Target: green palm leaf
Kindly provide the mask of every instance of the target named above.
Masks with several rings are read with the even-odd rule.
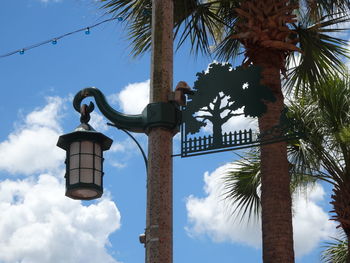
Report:
[[[321,261],[324,263],[347,263],[348,261],[348,242],[344,232],[340,238],[333,238],[333,241],[329,242],[326,242],[324,247],[325,249],[322,253],[321,257]]]
[[[256,148],[242,156],[240,160],[233,162],[234,168],[228,171],[223,178],[224,182],[224,191],[223,195],[226,200],[228,200],[233,208],[232,213],[235,217],[240,216],[240,222],[247,216],[248,220],[259,218],[261,209],[260,200],[261,175],[260,170],[260,157],[258,148]],[[306,171],[299,169],[292,169],[292,162],[290,171],[291,177],[291,192],[297,191],[298,189],[302,189],[311,183],[315,183],[314,173],[308,174],[302,173]],[[301,155],[305,155],[305,153],[301,153],[303,148],[298,148],[299,154]],[[306,170],[310,172],[310,167]],[[292,147],[290,143],[289,148]]]
[[[211,1],[205,2],[194,0],[176,0],[174,3],[174,37],[178,38],[178,48],[188,39],[191,41],[192,49],[195,53],[201,52],[209,54],[212,42],[215,43],[214,35],[221,30],[223,21],[218,14],[220,9],[228,6],[229,0],[219,1]],[[152,1],[150,0],[141,1],[129,0],[100,0],[105,3],[102,8],[107,9],[107,13],[111,13],[116,17],[121,16],[126,19],[129,36],[132,46],[132,54],[136,56],[150,50],[151,45]]]
[[[299,97],[294,101],[290,102],[289,110],[286,117],[293,119],[295,124],[291,131],[301,131],[305,136],[299,139],[288,141],[288,159],[290,163],[291,187],[291,192],[306,186],[314,182],[319,179],[328,182],[337,188],[347,181],[350,175],[350,142],[349,138],[350,134],[350,76],[345,72],[340,76],[336,76],[332,78],[328,78],[317,87],[318,93],[316,97]],[[236,168],[228,172],[224,178],[225,190],[224,195],[234,207],[234,212],[240,212],[242,216],[247,214],[249,218],[253,216],[259,215],[260,203],[259,193],[260,183],[260,163],[258,150],[254,150],[246,155],[239,161],[235,163]]]
[[[349,51],[345,48],[347,41],[331,34],[343,32],[348,29],[342,28],[336,28],[337,25],[349,22],[349,17],[343,16],[334,18],[330,16],[323,16],[319,22],[310,25],[310,19],[303,17],[298,25],[294,25],[294,29],[299,39],[302,54],[298,54],[293,53],[288,59],[287,64],[299,60],[295,57],[300,55],[300,62],[290,69],[288,73],[289,78],[286,83],[287,88],[290,90],[294,89],[297,95],[301,88],[303,93],[309,87],[315,95],[315,89],[319,83],[326,80],[325,78],[329,77],[331,78],[344,72],[344,64],[341,62],[343,57],[349,58]]]
[[[318,0],[304,1],[294,0],[290,2],[299,3],[301,2],[301,6],[304,6],[303,11],[312,22],[316,22],[320,20],[321,17],[325,15],[329,15],[334,16],[334,14],[345,14],[349,13],[350,1],[346,0],[335,0],[337,1],[329,0]]]
[[[261,184],[260,165],[260,159],[256,151],[254,151],[247,154],[246,158],[243,158],[233,164],[237,167],[228,171],[224,178],[224,188],[225,190],[224,195],[225,199],[229,200],[231,204],[235,206],[231,214],[235,214],[238,212],[240,215],[240,220],[242,221],[246,214],[248,217],[248,219],[255,218],[260,214],[260,196],[259,189]]]

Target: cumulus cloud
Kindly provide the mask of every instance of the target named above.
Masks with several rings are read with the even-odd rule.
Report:
[[[108,238],[109,234],[120,228],[120,213],[112,201],[105,199],[95,204],[83,206],[80,201],[74,201],[64,196],[64,185],[55,177],[49,174],[43,174],[37,179],[27,179],[15,181],[7,180],[0,183],[0,208],[1,212],[0,223],[0,262],[7,263],[19,262],[36,263],[54,263],[65,262],[69,263],[84,262],[95,262],[118,263],[107,252],[105,246],[109,244]]]
[[[126,138],[125,140],[119,141],[115,140],[112,145],[110,150],[106,152],[106,160],[108,160],[108,163],[114,167],[121,169],[127,167],[130,162],[130,158],[133,156],[141,156],[140,150],[138,148],[134,141],[130,138]],[[145,135],[141,134],[134,134],[143,149],[144,149],[148,148],[146,146],[147,138]]]
[[[249,118],[248,118],[243,115],[239,115],[241,116],[235,116],[229,119],[222,127],[223,131],[228,133],[234,131],[242,130],[246,129],[247,130],[251,129],[254,130],[252,131],[257,130],[257,119]]]
[[[207,171],[204,175],[204,185],[205,197],[201,198],[193,196],[188,197],[186,204],[189,224],[186,228],[189,234],[194,237],[205,235],[209,236],[214,242],[225,242],[242,243],[257,248],[261,247],[261,223],[259,219],[249,221],[247,217],[243,217],[242,222],[233,219],[231,212],[234,207],[230,207],[222,198],[223,188],[222,177],[228,169],[235,168],[234,164],[227,164],[220,167],[210,174]],[[302,256],[310,252],[323,240],[327,239],[335,233],[335,224],[328,219],[328,214],[317,204],[324,199],[325,193],[321,185],[316,184],[314,187],[308,189],[308,194],[301,193],[293,195],[293,207],[294,215],[293,220],[295,251],[297,256]]]
[[[103,132],[109,129],[107,124],[108,120],[103,117],[102,115],[95,112],[92,112],[91,114],[91,118],[89,122],[89,123],[95,130],[99,132]]]
[[[310,186],[305,192],[293,194],[293,211],[294,209],[293,225],[296,256],[303,256],[311,251],[319,245],[320,241],[329,239],[330,236],[336,236],[336,223],[330,221],[328,214],[317,204],[324,201],[325,192],[323,188],[319,183],[314,186]]]
[[[126,141],[122,142],[113,142],[113,143],[109,151],[114,153],[117,152],[125,152],[126,148],[126,144],[125,146]]]
[[[111,200],[105,198],[98,202],[85,206],[79,201],[71,200],[64,196],[64,187],[62,166],[65,152],[56,147],[58,136],[63,133],[59,121],[64,110],[66,100],[56,97],[47,98],[47,105],[36,109],[23,118],[6,140],[0,143],[0,172],[5,172],[22,175],[30,175],[25,179],[16,181],[8,179],[0,182],[0,263],[24,262],[29,263],[55,263],[97,262],[118,263],[109,253],[105,249],[109,244],[108,238],[110,234],[120,228],[120,214],[115,204]]]
[[[109,96],[110,101],[113,103],[119,103],[123,113],[132,114],[140,114],[145,107],[149,102],[149,94],[150,80],[148,80],[143,82],[133,83],[126,86],[120,93]]]
[[[260,222],[248,221],[246,217],[241,224],[231,217],[231,209],[228,209],[228,204],[223,199],[222,195],[224,191],[222,181],[222,175],[227,172],[228,169],[232,168],[232,164],[227,164],[220,167],[210,174],[207,171],[204,175],[204,190],[207,197],[201,198],[193,196],[188,197],[186,205],[188,214],[189,226],[187,226],[188,233],[192,236],[207,235],[216,242],[223,242],[227,241],[246,244],[258,248],[261,244],[261,231]]]
[[[57,147],[56,148],[57,139],[62,133],[58,120],[64,103],[63,99],[56,97],[48,98],[48,103],[45,107],[36,109],[26,116],[23,124],[17,126],[17,128],[10,134],[6,140],[0,143],[0,170],[4,170],[10,173],[15,174],[21,173],[26,175],[57,168],[62,162],[64,158],[64,152]]]

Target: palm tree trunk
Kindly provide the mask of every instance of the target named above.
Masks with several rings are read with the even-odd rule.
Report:
[[[332,195],[332,197],[333,201],[331,203],[335,209],[331,212],[335,212],[335,215],[331,218],[334,220],[340,223],[339,227],[342,227],[347,237],[348,243],[348,255],[347,260],[346,262],[350,263],[350,179],[347,178],[338,184],[341,184],[337,186],[333,189],[334,195]]]
[[[262,183],[261,192],[263,248],[263,263],[290,263],[294,262],[293,236],[290,185],[290,178],[288,168],[287,151],[286,142],[282,142],[261,146],[261,161]],[[262,84],[270,88],[276,98],[275,103],[267,102],[267,111],[263,116],[259,118],[259,128],[261,133],[266,132],[274,126],[279,124],[280,115],[284,107],[284,100],[281,88],[280,68],[276,66],[281,56],[277,53],[271,52],[262,53],[256,56],[253,63],[262,67]]]

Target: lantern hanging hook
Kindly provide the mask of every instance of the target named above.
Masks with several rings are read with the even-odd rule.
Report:
[[[80,121],[81,123],[88,124],[88,123],[90,120],[90,113],[93,111],[95,106],[94,105],[91,101],[89,105],[85,104],[82,105],[80,109],[80,115],[81,113]]]

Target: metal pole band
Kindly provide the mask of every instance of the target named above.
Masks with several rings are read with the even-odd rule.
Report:
[[[154,102],[156,103],[151,103],[147,105],[145,109],[143,110],[142,115],[146,117],[146,125],[144,129],[147,134],[150,128],[161,127],[166,128],[170,130],[179,130],[179,126],[181,122],[181,112],[177,106],[173,103],[167,102]]]

